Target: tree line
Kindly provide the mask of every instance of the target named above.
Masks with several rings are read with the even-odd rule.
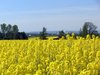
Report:
[[[28,39],[28,38],[25,32],[19,32],[19,29],[17,25],[13,25],[9,24],[8,25],[4,23],[2,24],[0,24],[0,39],[3,40],[1,39],[5,40],[18,39]],[[92,35],[99,36],[99,34],[97,30],[97,26],[96,26],[91,22],[85,22],[83,26],[80,30],[79,34],[76,34],[73,36],[77,37],[75,36],[80,36],[86,38],[86,37],[89,33],[90,37],[92,37]],[[40,33],[39,35],[40,39],[44,39],[42,40],[49,39],[47,37],[48,35],[47,30],[44,26],[43,29]],[[59,30],[59,35],[58,33],[57,38],[54,38],[54,40],[59,39],[63,37],[64,39],[68,38],[66,36],[66,34],[62,29],[60,32]],[[68,34],[71,35],[71,33],[66,33]]]
[[[9,40],[14,39],[12,40],[19,39],[28,39],[28,38],[25,32],[19,32],[19,29],[17,25],[13,25],[9,24],[8,25],[4,23],[2,24],[0,24],[0,40]]]
[[[92,35],[99,36],[100,36],[100,35],[97,30],[97,26],[95,25],[91,22],[85,22],[82,28],[80,29],[79,34],[75,34],[74,36],[76,36],[73,38],[77,38],[75,37],[78,36],[86,38],[87,35],[89,34],[92,39]],[[40,39],[44,39],[43,40],[47,39],[47,32],[45,27],[44,26],[42,32],[40,32]],[[60,39],[60,38],[64,37],[64,39],[68,38],[66,36],[66,34],[62,29],[61,32],[60,30],[57,38],[54,38],[54,40]],[[71,36],[72,33],[66,33],[68,34]]]

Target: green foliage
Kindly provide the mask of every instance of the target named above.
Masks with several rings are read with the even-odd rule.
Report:
[[[17,25],[14,25],[13,27],[13,31],[14,33],[18,33],[19,30]]]
[[[58,38],[60,38],[64,37],[65,40],[66,36],[66,35],[64,31],[62,30],[63,31],[59,31]]]
[[[9,24],[7,25],[4,23],[0,25],[1,26],[0,39],[8,39],[6,40],[13,39],[28,39],[25,32],[19,32],[18,26],[17,25],[13,25]]]
[[[40,39],[45,40],[43,39],[47,39],[47,32],[45,27],[44,26],[42,32],[40,32]]]
[[[98,35],[98,33],[96,29],[98,28],[91,22],[85,22],[82,28],[82,30],[80,30],[80,36],[85,37],[89,34],[91,37],[94,33],[94,35]]]

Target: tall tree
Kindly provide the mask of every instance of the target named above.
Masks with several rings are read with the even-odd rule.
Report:
[[[28,38],[25,32],[19,32],[18,26],[16,25],[13,26],[10,24],[7,25],[4,23],[0,25],[1,26],[0,39],[8,39],[6,40],[13,39],[28,39]]]
[[[17,25],[14,25],[13,27],[13,31],[14,33],[18,33],[19,30]]]
[[[12,25],[10,24],[8,24],[6,31],[7,29],[6,38],[7,39],[13,39]]]
[[[62,29],[60,32],[59,30],[58,38],[62,38],[62,37],[66,38],[66,35],[64,31]]]
[[[10,24],[8,24],[7,29],[8,34],[10,32],[12,32],[12,25]]]
[[[96,29],[98,28],[91,22],[85,22],[83,26],[82,31],[81,33],[83,37],[86,37],[87,34],[93,35],[91,34],[97,34],[98,33]]]
[[[3,39],[6,38],[6,28],[7,30],[6,25],[4,22],[2,25],[1,23],[1,31],[3,35]]]
[[[13,39],[16,39],[17,38],[17,34],[19,30],[17,25],[14,25],[13,28],[13,32],[14,36],[13,34]]]
[[[88,27],[86,23],[85,23],[82,29],[82,36],[85,37],[88,33]]]
[[[46,38],[47,36],[47,32],[45,27],[44,26],[42,32],[40,32],[40,39],[48,39]]]

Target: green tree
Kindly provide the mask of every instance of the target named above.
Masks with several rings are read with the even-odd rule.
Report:
[[[18,27],[19,26],[15,25],[12,27],[13,33],[13,39],[16,39],[17,38],[17,34],[19,31]]]
[[[85,23],[82,29],[82,36],[85,37],[86,37],[86,36],[88,33],[88,25]]]
[[[28,38],[25,32],[19,32],[18,26],[16,25],[12,26],[11,24],[6,25],[4,22],[2,25],[1,23],[1,30],[0,35],[0,39],[8,39],[6,40],[13,39],[28,39]]]
[[[98,34],[97,29],[96,31],[97,27],[91,22],[85,22],[82,29],[81,34],[83,37],[86,37],[87,34],[91,34],[89,35],[96,34],[94,35]]]
[[[17,25],[14,25],[13,27],[13,31],[14,33],[18,33],[19,30]]]
[[[62,29],[60,32],[59,30],[58,38],[62,38],[62,37],[66,38],[66,35],[64,31]]]
[[[6,26],[7,30],[6,28],[7,32],[6,35],[6,39],[13,39],[12,25],[10,24],[8,24],[7,28]]]
[[[7,38],[6,37],[6,29],[7,31],[6,24],[4,23],[2,24],[1,25],[1,31],[3,35],[3,39]]]
[[[0,31],[0,40],[3,39],[3,35]]]
[[[45,27],[44,26],[42,32],[40,32],[40,39],[47,39],[47,32]]]
[[[11,32],[12,32],[12,25],[10,24],[8,24],[7,29],[6,29],[8,33]]]

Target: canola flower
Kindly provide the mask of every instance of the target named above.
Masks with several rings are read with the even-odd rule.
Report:
[[[74,34],[73,33],[72,37],[68,35],[67,34],[68,39],[66,40],[63,38],[62,38],[59,40],[54,40],[50,38],[50,39],[46,40],[42,40],[36,39],[32,40],[1,40],[0,43],[0,75],[100,75],[100,38],[96,37],[93,34],[92,39],[88,35],[86,39],[79,37],[76,39],[73,38]]]

